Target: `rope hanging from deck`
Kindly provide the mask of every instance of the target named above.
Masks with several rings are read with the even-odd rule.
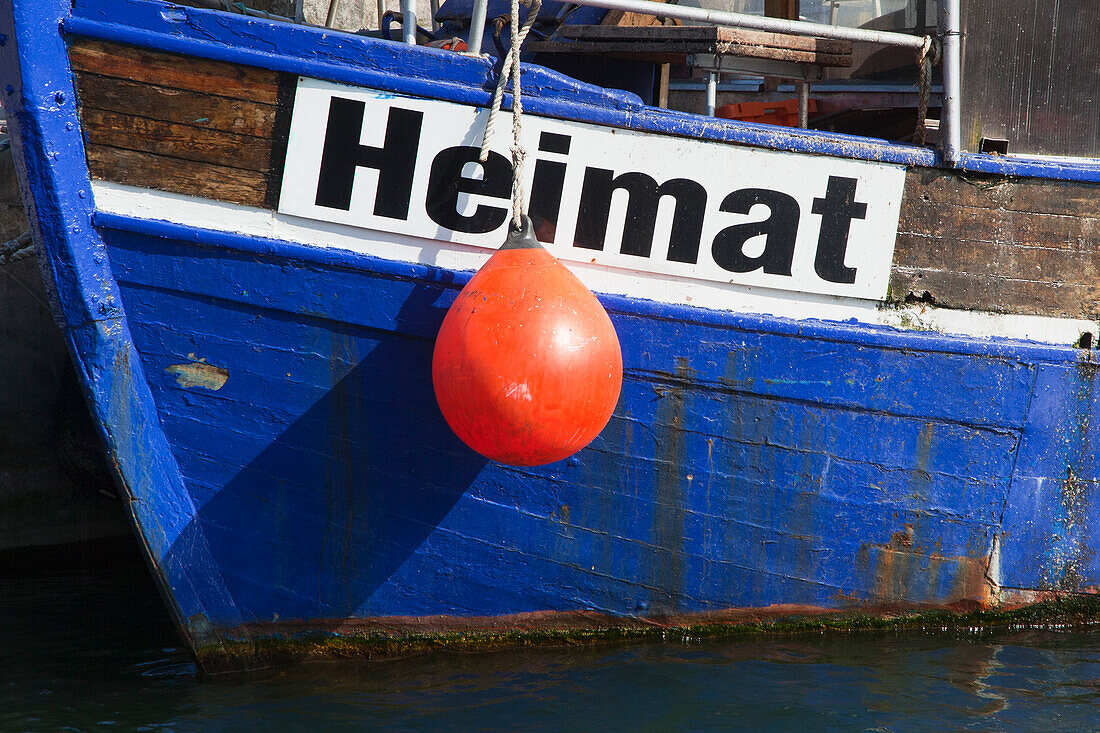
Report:
[[[926,121],[932,83],[932,67],[940,62],[941,47],[931,36],[925,36],[923,44],[918,52],[919,91],[918,104],[918,115],[916,131],[914,138],[916,144],[921,146],[925,145],[926,133]]]
[[[513,144],[511,148],[513,168],[512,199],[512,221],[514,229],[521,229],[522,213],[526,208],[525,194],[521,186],[524,162],[526,152],[521,143],[522,121],[520,50],[541,7],[541,0],[531,0],[528,14],[521,27],[519,23],[519,12],[520,0],[512,0],[510,17],[511,43],[503,62],[499,80],[496,87],[479,157],[481,163],[487,160],[497,115],[500,109],[506,84],[511,80],[513,97],[512,114]]]

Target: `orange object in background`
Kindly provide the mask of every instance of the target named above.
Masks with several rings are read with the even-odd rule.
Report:
[[[449,50],[457,52],[463,52],[467,51],[468,47],[466,42],[460,38],[454,37],[431,41],[426,46],[444,50]]]
[[[595,295],[534,238],[529,219],[524,218],[524,232],[510,234],[507,241],[469,281],[449,309],[437,337],[433,357],[433,382],[439,407],[452,430],[473,450],[497,462],[532,467],[564,459],[587,445],[606,425],[618,401],[622,379],[622,356],[615,328]]]
[[[718,117],[756,123],[795,127],[798,123],[798,99],[792,99],[773,102],[747,102],[728,104],[718,107],[715,111],[715,116]],[[811,115],[816,112],[816,103],[815,99],[808,99],[808,111]]]

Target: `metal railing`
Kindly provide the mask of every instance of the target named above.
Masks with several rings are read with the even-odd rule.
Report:
[[[643,0],[577,0],[574,4],[651,15],[712,25],[899,47],[920,50],[927,41],[926,37],[896,32],[828,25],[814,22],[767,17]],[[939,25],[942,42],[943,98],[940,125],[943,158],[952,166],[960,159],[961,150],[960,100],[961,96],[960,69],[960,0],[941,0]],[[467,54],[479,55],[484,31],[488,0],[475,0],[472,11]]]

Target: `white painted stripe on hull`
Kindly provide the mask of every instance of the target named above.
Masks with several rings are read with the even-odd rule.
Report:
[[[718,310],[765,315],[801,320],[846,321],[983,338],[1009,338],[1068,345],[1076,343],[1085,332],[1098,336],[1098,323],[1086,320],[944,309],[923,305],[892,306],[866,300],[749,287],[582,263],[569,262],[568,267],[593,291]],[[93,181],[93,193],[98,211],[291,242],[323,248],[339,249],[396,261],[433,265],[454,270],[475,271],[492,253],[483,248],[304,219],[262,209],[101,181]]]

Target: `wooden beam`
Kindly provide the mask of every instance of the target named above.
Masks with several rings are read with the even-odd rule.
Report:
[[[637,13],[613,9],[607,11],[600,25],[608,27],[636,27],[659,26],[680,26],[681,20],[662,17],[646,13]],[[656,0],[660,2],[667,2],[670,0]]]
[[[669,81],[670,79],[670,63],[661,63],[657,70],[657,77],[656,81],[657,85],[656,101],[659,108],[668,108]]]
[[[689,55],[733,56],[812,64],[818,66],[843,67],[852,65],[852,57],[771,47],[742,45],[735,43],[684,42],[635,42],[631,43],[595,41],[544,41],[529,43],[531,51],[544,52],[579,53],[616,55],[620,57],[663,62],[683,63]]]
[[[711,26],[666,26],[635,28],[611,27],[592,25],[562,26],[557,36],[565,39],[591,41],[646,42],[661,42],[736,43],[744,45],[788,49],[840,55],[853,53],[853,44],[848,41],[799,36],[746,29]]]
[[[769,17],[796,20],[799,20],[800,6],[799,0],[765,0],[765,16]]]

